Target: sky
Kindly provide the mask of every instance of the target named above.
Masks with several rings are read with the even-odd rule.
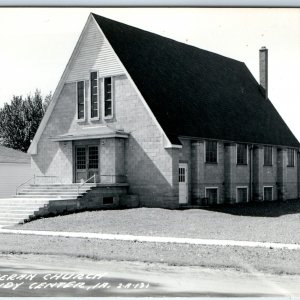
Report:
[[[95,13],[131,25],[207,50],[245,62],[255,78],[259,81],[259,69],[258,58],[259,48],[266,46],[269,50],[269,97],[271,101],[295,135],[300,141],[300,8],[286,9],[264,8],[5,8],[1,7],[0,15],[0,109],[5,102],[9,103],[13,95],[26,95],[38,89],[45,95],[54,91],[74,48],[90,12]]]

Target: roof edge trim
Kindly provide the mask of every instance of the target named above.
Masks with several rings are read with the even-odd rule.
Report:
[[[53,137],[49,139],[53,141],[56,142],[73,141],[78,140],[97,139],[116,138],[124,138],[124,139],[128,138],[128,134],[112,133],[108,134],[104,134],[100,135],[95,134],[95,135],[77,136],[71,136]]]
[[[170,143],[169,145],[165,145],[164,148],[167,149],[182,149],[183,146],[181,145],[172,144]]]
[[[228,140],[213,138],[202,137],[188,136],[179,136],[178,138],[180,139],[198,141],[202,141],[207,140],[218,141],[226,143],[234,143],[238,144],[239,143],[243,144],[269,146],[275,147],[292,148],[296,150],[300,151],[300,143],[298,147],[296,146],[287,145],[279,144],[261,143],[246,141]]]

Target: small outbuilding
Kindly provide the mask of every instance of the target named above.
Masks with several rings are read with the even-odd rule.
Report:
[[[26,153],[6,147],[0,145],[0,198],[5,198],[10,197],[16,193],[16,188],[23,183],[33,177],[33,173],[31,169],[30,160],[30,156]]]

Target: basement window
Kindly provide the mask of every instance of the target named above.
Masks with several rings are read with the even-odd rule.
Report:
[[[206,141],[205,144],[205,158],[207,163],[217,163],[217,148],[218,144],[217,141]]]
[[[113,116],[113,96],[112,81],[113,83],[112,77],[106,77],[108,78],[104,78],[104,118],[107,119],[112,118]]]
[[[103,205],[106,205],[113,204],[113,197],[103,197]]]
[[[287,148],[289,149],[287,149],[288,161],[287,166],[290,167],[294,167],[295,165],[295,160],[294,149]]]
[[[247,152],[248,148],[246,144],[237,144],[237,164],[240,165],[247,165]]]
[[[77,93],[77,119],[80,120],[84,120],[85,118],[85,100],[84,91],[85,93],[84,85],[84,81],[78,81],[77,84],[77,89],[76,87]]]
[[[248,188],[246,187],[237,187],[237,202],[239,203],[244,202],[248,202]]]
[[[218,202],[218,188],[205,188],[205,198],[207,198],[209,202],[209,203],[213,204],[217,204]]]
[[[272,166],[272,146],[264,146],[264,165],[267,166]]]
[[[97,72],[91,72],[90,75],[90,105],[91,109],[90,114],[91,112],[91,118],[99,118],[99,100],[98,93],[99,95],[98,84],[98,76]]]
[[[273,199],[273,187],[264,187],[263,200],[266,201],[272,201]]]

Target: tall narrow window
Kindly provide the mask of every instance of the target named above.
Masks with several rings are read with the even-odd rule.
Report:
[[[272,166],[272,146],[264,146],[264,165],[267,166]]]
[[[237,144],[237,164],[244,165],[248,164],[247,163],[247,145],[243,144]]]
[[[84,102],[85,104],[84,89],[84,81],[80,81],[78,82],[77,83],[77,119],[79,120],[83,120],[85,117],[85,107]]]
[[[217,163],[217,145],[218,145],[216,141],[206,141],[205,143],[206,147],[205,150],[206,162],[209,163]]]
[[[112,97],[112,78],[110,77],[106,77],[108,78],[104,78],[104,117],[106,118],[110,118],[113,116]]]
[[[98,79],[97,72],[91,72],[90,76],[91,94],[90,100],[91,104],[91,118],[97,118],[99,117],[98,92],[99,94],[98,87]]]
[[[292,149],[288,148],[287,151],[288,158],[288,162],[287,166],[292,167],[296,166],[295,165],[294,150],[295,149]]]

